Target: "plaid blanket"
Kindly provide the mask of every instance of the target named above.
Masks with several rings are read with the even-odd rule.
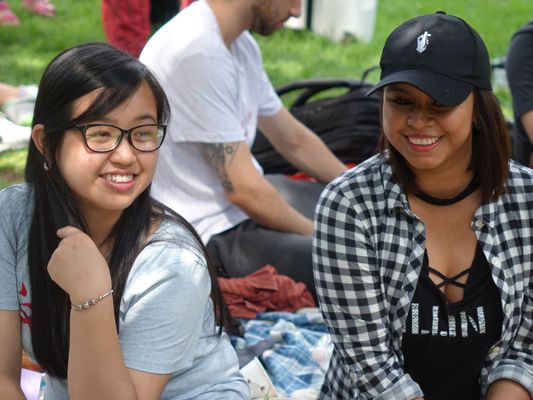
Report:
[[[330,338],[318,308],[311,309],[303,309],[296,313],[282,312],[267,312],[257,314],[257,319],[245,321],[245,333],[244,338],[232,337],[232,342],[237,349],[255,345],[267,339],[271,339],[275,342],[272,347],[261,354],[260,358],[275,387],[279,394],[289,397],[294,395],[298,391],[304,389],[314,389],[318,393],[323,382],[332,349]]]

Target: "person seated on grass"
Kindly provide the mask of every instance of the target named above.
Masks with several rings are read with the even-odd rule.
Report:
[[[513,35],[508,51],[506,61],[506,73],[512,97],[512,101],[514,116],[514,128],[512,131],[513,153],[513,159],[533,169],[533,19]]]
[[[173,116],[169,126],[169,142],[162,151],[154,182],[154,197],[185,216],[198,231],[222,274],[231,277],[243,277],[271,263],[278,272],[306,285],[314,295],[311,255],[312,214],[324,183],[328,183],[346,168],[315,134],[293,117],[283,106],[264,70],[259,48],[249,29],[261,35],[270,35],[283,27],[283,21],[301,13],[301,0],[201,0],[193,3],[158,30],[149,40],[140,57],[156,74],[169,96]],[[294,182],[284,176],[266,177],[250,150],[254,142],[257,126],[275,148],[290,164],[321,182]]]
[[[0,194],[0,399],[23,399],[20,384],[21,350],[27,352],[46,372],[45,399],[249,399],[249,389],[238,369],[237,358],[227,336],[216,324],[223,325],[224,313],[213,269],[206,260],[205,251],[197,234],[184,219],[150,198],[150,187],[169,114],[169,106],[163,91],[149,70],[136,59],[106,44],[84,44],[65,51],[53,59],[45,71],[38,91],[25,175],[26,183],[7,187]]]
[[[478,33],[462,19],[439,12],[410,19],[392,32],[386,41],[381,57],[381,80],[371,91],[382,90],[381,121],[381,152],[335,180],[322,193],[316,212],[313,258],[319,303],[334,343],[333,355],[322,391],[321,399],[343,399],[514,400],[531,400],[533,396],[533,262],[531,248],[533,237],[533,171],[510,160],[511,147],[505,121],[490,84],[491,68],[487,48]]]

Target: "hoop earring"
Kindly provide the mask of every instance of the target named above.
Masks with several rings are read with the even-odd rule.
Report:
[[[51,169],[51,165],[48,163],[49,162],[45,160],[43,163],[43,169],[47,172],[49,172]]]

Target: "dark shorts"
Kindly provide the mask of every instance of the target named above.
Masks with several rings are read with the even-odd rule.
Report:
[[[207,245],[208,250],[221,275],[229,277],[243,277],[259,269],[268,264],[274,266],[279,273],[290,277],[295,281],[305,283],[310,292],[316,297],[312,268],[312,238],[301,234],[282,232],[266,228],[249,219],[228,230],[211,237]],[[292,180],[282,175],[267,175],[266,177],[289,203],[304,215],[312,219],[318,198],[324,186],[322,184]]]

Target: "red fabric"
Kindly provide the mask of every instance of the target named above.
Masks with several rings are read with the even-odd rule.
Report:
[[[118,48],[127,52],[135,57],[139,57],[141,51],[146,43],[151,32],[150,13],[150,0],[102,0],[102,19],[104,31],[109,43]]]
[[[273,266],[268,265],[243,278],[218,278],[219,285],[225,300],[233,317],[250,318],[255,318],[257,312],[274,311],[288,311],[293,312],[303,307],[315,307],[316,305],[311,294],[307,289],[304,283],[296,282],[289,277],[284,275],[280,275]]]
[[[306,181],[317,182],[318,181],[314,178],[302,172],[297,172],[288,176],[290,179]],[[346,168],[352,168],[357,165],[354,163],[346,163],[344,164],[348,167]]]
[[[182,10],[189,5],[195,1],[196,0],[181,0],[180,3],[180,11]]]

